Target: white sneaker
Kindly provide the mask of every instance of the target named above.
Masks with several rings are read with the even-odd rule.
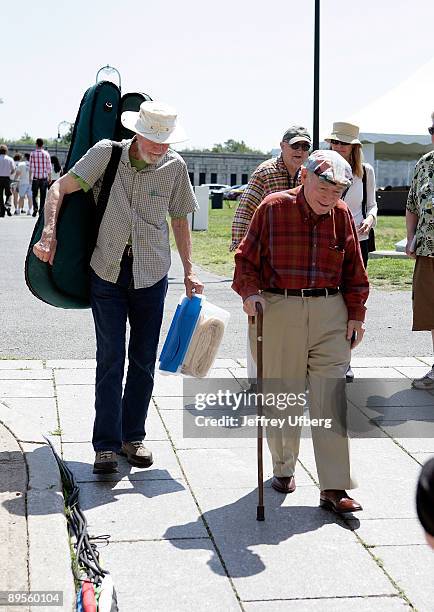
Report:
[[[424,376],[420,378],[417,378],[412,381],[412,387],[417,389],[430,390],[434,390],[434,364],[430,371]]]
[[[27,212],[28,217],[29,216],[32,215],[32,210],[29,209]]]

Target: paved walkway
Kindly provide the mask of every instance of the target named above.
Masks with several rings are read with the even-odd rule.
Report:
[[[118,477],[95,477],[92,472],[93,455],[90,439],[92,426],[94,361],[0,361],[0,421],[9,428],[0,427],[3,451],[0,456],[1,491],[0,524],[3,558],[0,562],[0,589],[65,589],[65,611],[70,609],[71,576],[66,569],[67,549],[65,526],[59,503],[59,484],[50,477],[52,462],[39,432],[48,433],[79,481],[81,502],[92,535],[111,534],[108,546],[99,546],[103,566],[111,571],[118,594],[120,611],[243,610],[247,612],[309,611],[390,611],[415,609],[425,612],[434,610],[434,555],[426,545],[415,514],[414,493],[420,466],[434,451],[434,394],[410,389],[410,378],[425,373],[432,358],[353,358],[357,381],[347,388],[352,412],[375,428],[376,437],[352,440],[352,462],[360,486],[355,494],[365,511],[344,521],[318,507],[319,492],[311,440],[303,437],[295,493],[284,497],[270,488],[270,455],[265,451],[265,481],[266,522],[256,522],[256,495],[255,440],[247,438],[204,439],[183,437],[182,379],[158,375],[148,421],[148,441],[156,459],[154,465],[145,471],[130,467],[122,458]],[[218,359],[213,376],[231,379],[231,388],[240,390],[240,379],[246,374],[244,360]],[[30,569],[23,562],[26,537],[25,511],[26,503]],[[376,378],[379,385],[366,386],[368,378]],[[23,453],[28,472],[26,481]]]

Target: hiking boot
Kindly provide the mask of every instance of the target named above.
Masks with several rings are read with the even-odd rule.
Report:
[[[428,373],[422,377],[413,379],[412,383],[412,387],[417,389],[428,390],[434,390],[434,364]]]
[[[110,474],[118,472],[118,464],[116,452],[109,450],[96,451],[95,461],[94,464],[93,473],[98,474]]]
[[[134,466],[146,468],[151,466],[153,462],[153,457],[151,451],[145,447],[142,441],[133,441],[131,442],[123,442],[120,454],[127,457],[127,462]]]

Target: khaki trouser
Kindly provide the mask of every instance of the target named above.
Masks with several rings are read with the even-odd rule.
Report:
[[[351,489],[358,485],[351,477],[348,439],[346,427],[347,402],[345,388],[345,376],[350,360],[350,342],[346,339],[347,321],[347,309],[341,293],[327,297],[311,297],[305,298],[280,295],[264,292],[263,296],[265,300],[263,339],[264,393],[274,389],[278,378],[280,390],[297,394],[307,391],[310,419],[332,419],[332,428],[311,427],[315,457],[321,489]],[[299,451],[301,426],[289,424],[288,419],[282,428],[267,428],[267,440],[272,455],[274,475],[280,477],[293,475]],[[256,362],[256,325],[249,323],[249,334],[251,350]],[[291,416],[291,424],[294,418],[303,414],[303,406],[299,403],[279,416]]]

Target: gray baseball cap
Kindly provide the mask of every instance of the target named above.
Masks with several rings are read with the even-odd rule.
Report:
[[[311,144],[311,137],[307,129],[301,126],[293,125],[288,128],[285,132],[282,138],[282,142],[286,142],[289,144],[293,144],[303,141]]]

